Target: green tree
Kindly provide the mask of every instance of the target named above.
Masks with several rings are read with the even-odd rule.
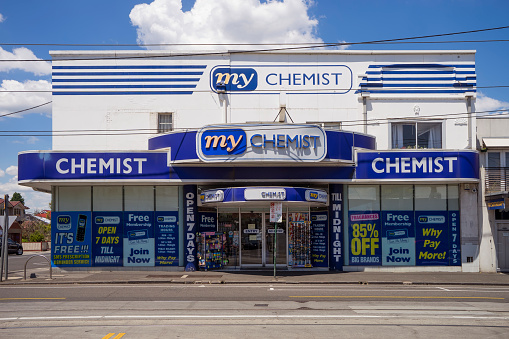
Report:
[[[25,203],[24,199],[20,193],[16,192],[15,191],[10,201],[18,201],[22,203],[24,206],[25,204]]]
[[[49,241],[51,237],[51,226],[40,221],[32,220],[26,220],[21,224],[22,232],[22,237],[24,241]]]

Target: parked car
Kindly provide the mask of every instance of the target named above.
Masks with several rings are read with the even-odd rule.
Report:
[[[16,242],[11,239],[7,239],[8,241],[8,254],[13,254],[22,255],[23,253],[23,249],[22,245]],[[0,238],[0,252],[1,254],[2,247],[3,241],[2,243],[2,238]]]

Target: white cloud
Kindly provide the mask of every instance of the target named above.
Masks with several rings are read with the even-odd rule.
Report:
[[[4,61],[0,63],[0,72],[7,72],[11,70],[17,69],[32,73],[36,75],[49,75],[51,72],[51,63],[46,61]],[[0,60],[39,60],[32,51],[24,47],[16,48],[11,52],[7,51],[0,47]]]
[[[0,13],[0,23],[4,21],[5,21],[5,17]]]
[[[346,44],[346,41],[342,40],[338,41],[339,44],[342,44],[337,46],[337,49],[341,50],[345,50],[349,48],[351,46]]]
[[[476,106],[476,111],[478,112],[493,111],[504,109],[509,109],[509,102],[506,102],[500,101],[496,99],[488,97],[481,93],[478,93],[475,106]]]
[[[6,176],[5,175],[5,170],[4,172],[1,168],[0,171],[0,177]]]
[[[12,140],[11,142],[15,144],[28,144],[32,145],[35,144],[40,141],[40,139],[34,136],[27,136],[29,137],[24,136],[20,136],[18,138],[20,139],[16,140]]]
[[[14,192],[20,193],[23,196],[26,206],[30,207],[30,214],[36,210],[48,209],[51,201],[51,194],[33,191],[32,188],[18,185],[17,183],[18,179],[17,175],[15,175],[6,182],[0,182],[0,191],[3,195],[8,193],[11,198]],[[12,166],[8,168],[15,167],[16,166]]]
[[[18,172],[18,167],[13,165],[14,166],[10,166],[4,171],[8,174],[12,176],[17,176]]]
[[[136,5],[129,14],[133,26],[137,26],[138,40],[139,44],[176,43],[186,44],[213,43],[229,44],[243,43],[323,43],[321,39],[315,36],[315,30],[318,24],[317,20],[309,17],[307,10],[313,1],[307,0],[297,0],[269,1],[261,3],[260,0],[197,0],[190,11],[182,12],[182,0],[155,0],[151,3]],[[195,49],[226,49],[265,48],[268,46],[217,46],[213,47],[199,46],[171,46],[167,48],[184,50]]]
[[[28,80],[24,82],[20,82],[15,80],[3,80],[0,87],[0,115],[17,111],[42,104],[51,101],[51,83],[45,80],[40,80],[36,81],[32,80]],[[48,104],[39,108],[22,113],[11,115],[11,117],[19,117],[24,114],[33,113],[43,113],[49,116],[51,113],[51,104]],[[17,91],[49,91],[47,92],[15,92]]]

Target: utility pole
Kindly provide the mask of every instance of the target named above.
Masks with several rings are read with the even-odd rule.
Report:
[[[4,197],[4,223],[2,235],[2,251],[1,256],[0,279],[0,283],[3,278],[4,266],[5,268],[5,280],[9,279],[8,278],[8,259],[7,261],[8,253],[8,229],[9,225],[8,208],[8,202],[9,196],[6,194]]]

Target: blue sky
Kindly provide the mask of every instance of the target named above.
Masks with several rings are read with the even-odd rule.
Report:
[[[426,1],[398,0],[366,0],[362,1],[324,0],[307,1],[303,0],[269,1],[249,0],[121,0],[94,0],[80,1],[58,0],[1,0],[0,5],[0,60],[25,59],[50,59],[49,50],[98,49],[137,49],[141,47],[94,47],[11,45],[5,44],[124,44],[151,43],[198,43],[216,38],[218,43],[337,42],[359,42],[468,31],[509,25],[509,0],[430,0]],[[509,87],[485,88],[491,86],[509,86],[509,68],[507,64],[509,52],[509,42],[483,42],[453,43],[449,41],[509,39],[509,29],[420,40],[446,43],[355,45],[348,49],[442,49],[446,50],[475,49],[478,92],[477,110],[509,109]],[[20,136],[22,130],[51,131],[51,104],[33,110],[0,118],[0,139],[4,151],[0,152],[0,195],[21,192],[31,210],[47,208],[50,200],[49,194],[38,193],[16,185],[17,154],[24,150],[51,150],[51,136]],[[0,62],[0,115],[17,111],[51,101],[51,94],[47,92],[8,92],[8,90],[49,90],[51,79],[49,62]],[[144,3],[148,5],[134,7]]]

